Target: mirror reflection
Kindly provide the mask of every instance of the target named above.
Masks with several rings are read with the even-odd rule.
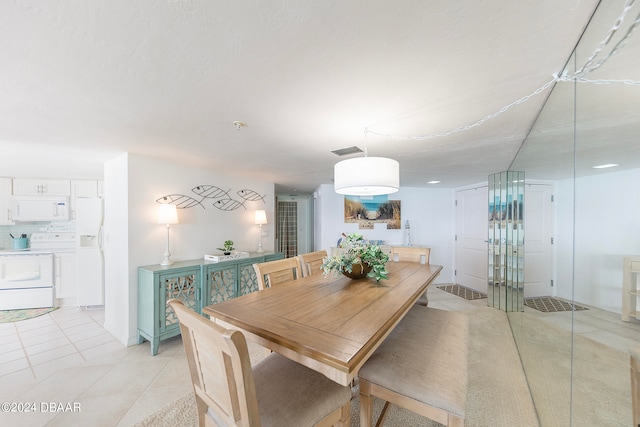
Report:
[[[600,3],[564,70],[566,76],[579,75],[580,80],[557,83],[510,170],[526,172],[525,205],[530,188],[542,183],[553,187],[553,227],[552,266],[553,276],[548,295],[568,303],[564,307],[532,308],[527,302],[532,296],[526,291],[532,272],[527,266],[536,264],[529,242],[533,237],[525,213],[525,309],[508,315],[536,408],[542,426],[563,425],[632,425],[629,349],[640,347],[640,316],[633,308],[639,297],[623,290],[623,259],[640,259],[640,197],[636,187],[640,181],[640,42],[636,27],[640,25],[640,6],[635,2],[605,1]]]

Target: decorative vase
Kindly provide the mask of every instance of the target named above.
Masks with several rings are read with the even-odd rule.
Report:
[[[352,279],[361,279],[366,277],[368,273],[372,270],[372,265],[353,264],[352,267],[352,271],[350,272],[343,270],[342,274]]]

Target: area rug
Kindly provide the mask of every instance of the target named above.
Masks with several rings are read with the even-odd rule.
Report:
[[[453,285],[446,285],[438,286],[437,288],[454,295],[458,296],[467,300],[473,300],[478,299],[487,298],[487,294],[462,286],[462,285],[455,284]]]
[[[576,311],[583,310],[588,310],[588,308],[580,305],[559,299],[560,298],[545,296],[547,297],[539,297],[525,298],[525,306],[535,309],[542,312]]]
[[[0,310],[0,323],[6,323],[19,321],[34,318],[51,312],[57,309],[57,306],[52,308],[41,308],[29,309],[7,310]]]
[[[533,427],[538,426],[536,414],[505,312],[487,307],[483,307],[463,312],[470,317],[469,351],[467,411],[466,427],[503,427],[522,426]],[[192,393],[188,393],[137,424],[136,427],[154,427],[197,426],[195,403]],[[439,427],[440,424],[394,405],[390,407],[384,426],[394,426],[411,427],[418,426]],[[351,402],[351,427],[359,427],[359,401],[356,393]],[[374,418],[378,416],[383,404],[380,400],[374,398]]]

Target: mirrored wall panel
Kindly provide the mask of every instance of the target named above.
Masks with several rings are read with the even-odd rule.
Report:
[[[547,182],[553,189],[553,261],[551,269],[553,282],[546,303],[533,309],[525,286],[525,312],[508,314],[541,426],[614,426],[633,425],[629,349],[640,348],[640,321],[634,317],[624,318],[623,310],[624,298],[630,298],[623,290],[624,259],[640,255],[640,193],[635,189],[640,181],[640,30],[640,1],[609,0],[600,2],[573,54],[561,72],[565,79],[557,83],[510,169],[526,172],[527,182]]]
[[[509,312],[519,312],[524,310],[524,223],[523,219],[525,178],[524,172],[505,171],[488,176],[489,228],[488,239],[488,305]]]

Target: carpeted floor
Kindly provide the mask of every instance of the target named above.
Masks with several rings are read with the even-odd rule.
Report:
[[[0,310],[0,323],[6,323],[29,319],[43,315],[48,313],[57,309],[57,306],[52,308],[39,308],[29,309],[7,310]]]
[[[467,401],[467,427],[484,427],[539,426],[536,415],[507,318],[506,313],[487,307],[464,312],[470,316],[469,367],[469,381]],[[137,427],[190,426],[198,425],[195,414],[195,402],[190,392],[141,422]],[[384,425],[405,427],[418,426],[437,427],[439,424],[399,407],[391,407]],[[352,400],[351,427],[359,427],[359,405],[357,397]],[[374,402],[375,416],[380,412],[382,402]]]
[[[534,314],[518,313],[519,320],[512,319],[514,335],[518,341],[522,362],[528,378],[531,391],[542,426],[582,426],[615,427],[632,425],[631,394],[628,354],[602,344],[578,334],[571,335],[568,331],[539,319]]]

